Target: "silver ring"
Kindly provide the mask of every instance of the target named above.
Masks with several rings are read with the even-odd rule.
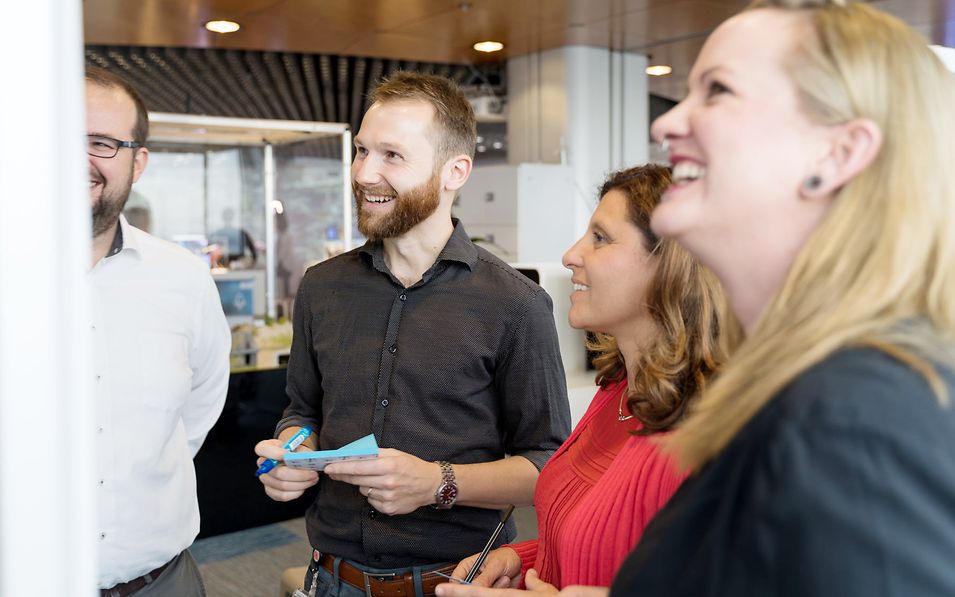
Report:
[[[370,499],[370,497],[374,489],[375,488],[369,488],[369,491],[365,494],[366,499]]]

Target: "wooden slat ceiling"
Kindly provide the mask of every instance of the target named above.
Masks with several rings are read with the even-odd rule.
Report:
[[[704,38],[717,24],[749,3],[745,0],[83,0],[86,43],[98,46],[139,46],[249,50],[323,55],[350,56],[421,62],[466,64],[494,61],[569,44],[579,44],[649,53],[652,63],[668,63],[675,69],[671,76],[651,78],[650,92],[675,99],[686,93],[684,81]],[[936,43],[955,42],[955,0],[876,0],[871,3],[904,19]],[[209,19],[231,19],[243,24],[240,32],[224,35],[207,32],[202,24]],[[504,42],[505,51],[485,56],[471,49],[472,43],[489,38]]]

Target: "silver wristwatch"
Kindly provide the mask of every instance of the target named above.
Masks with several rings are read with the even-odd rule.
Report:
[[[454,504],[458,495],[458,490],[452,465],[446,461],[437,461],[436,464],[440,465],[442,476],[442,480],[435,493],[435,502],[433,506],[438,509],[450,509]]]

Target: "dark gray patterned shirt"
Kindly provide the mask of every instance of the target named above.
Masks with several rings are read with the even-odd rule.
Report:
[[[382,244],[372,243],[310,268],[302,281],[295,306],[293,342],[289,361],[287,392],[291,402],[277,428],[308,424],[317,430],[321,449],[334,449],[373,432],[380,447],[396,448],[428,461],[445,460],[459,464],[490,462],[508,455],[521,455],[541,468],[569,433],[569,409],[550,298],[541,288],[485,250],[471,243],[461,224],[455,221],[455,230],[434,264],[415,285],[405,288],[386,268]],[[321,477],[317,499],[306,515],[309,538],[314,548],[377,568],[393,568],[437,562],[455,562],[482,549],[499,518],[498,511],[459,506],[446,511],[425,507],[409,514],[391,517],[373,510],[355,486]],[[498,540],[503,543],[515,538],[512,522]]]

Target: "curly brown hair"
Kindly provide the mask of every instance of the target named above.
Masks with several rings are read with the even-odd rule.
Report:
[[[715,276],[697,262],[674,241],[657,237],[650,228],[650,216],[670,182],[670,171],[667,167],[651,164],[613,172],[599,190],[600,199],[614,189],[626,196],[629,219],[642,232],[647,251],[654,255],[658,266],[645,298],[649,313],[658,331],[632,365],[632,378],[628,389],[627,404],[631,413],[643,424],[640,435],[670,430],[685,416],[689,402],[702,391],[707,381],[725,360],[730,344],[726,330],[735,330],[738,326],[731,320],[723,292]],[[628,376],[624,359],[615,339],[607,334],[597,333],[587,345],[598,354],[592,360],[597,370],[596,383],[603,388]]]

